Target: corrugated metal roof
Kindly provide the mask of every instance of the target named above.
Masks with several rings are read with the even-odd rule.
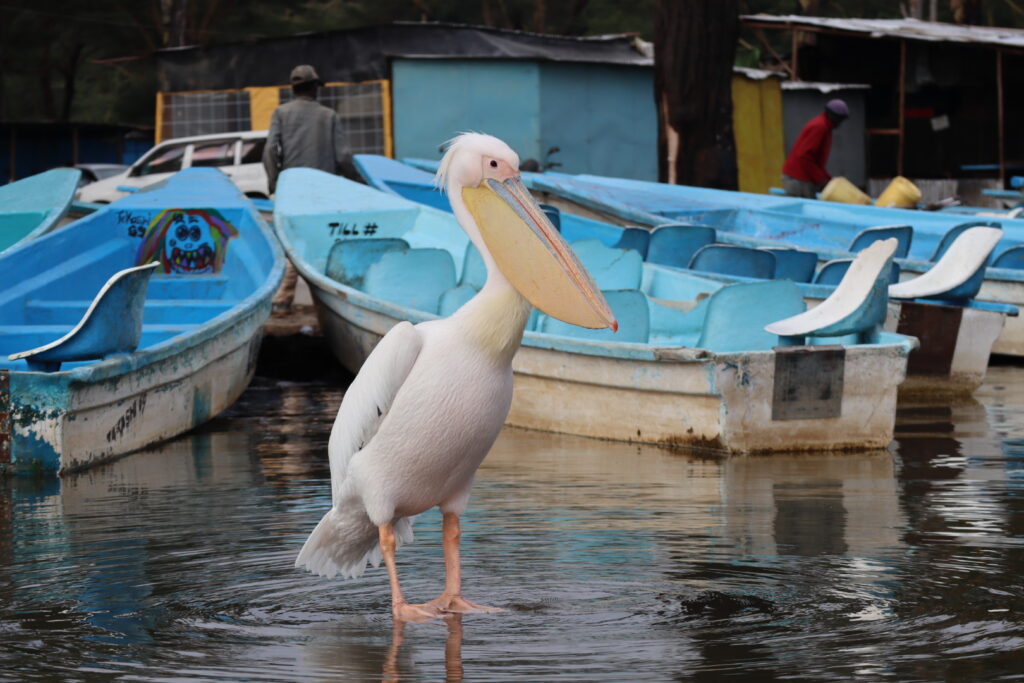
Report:
[[[860,34],[875,38],[895,38],[920,41],[968,43],[1024,49],[1024,29],[993,27],[967,26],[937,22],[928,22],[915,19],[871,19],[818,17],[798,15],[780,15],[756,14],[741,16],[742,23],[776,24],[781,26],[810,27]]]

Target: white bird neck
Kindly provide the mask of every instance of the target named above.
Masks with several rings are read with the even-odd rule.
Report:
[[[522,336],[532,308],[529,302],[521,295],[501,272],[486,245],[474,217],[463,202],[461,185],[454,180],[448,184],[447,193],[454,215],[481,255],[487,271],[487,279],[483,288],[451,318],[465,325],[468,337],[475,339],[487,351],[492,352],[497,360],[509,363],[521,344]]]

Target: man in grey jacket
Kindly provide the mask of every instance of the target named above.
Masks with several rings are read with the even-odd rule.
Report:
[[[278,174],[287,168],[302,167],[314,168],[358,180],[358,175],[352,162],[352,158],[339,117],[332,109],[316,102],[317,87],[324,84],[311,65],[299,65],[292,70],[290,79],[294,96],[293,100],[280,106],[274,111],[263,156],[263,163],[267,173],[270,193],[275,193]]]

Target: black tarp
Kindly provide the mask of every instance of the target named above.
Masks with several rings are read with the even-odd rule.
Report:
[[[389,25],[217,45],[168,49],[157,53],[160,91],[171,92],[210,89],[214,90],[287,84],[290,71],[297,64],[312,64],[323,79],[329,82],[355,82],[388,78],[389,57],[428,57],[495,58],[649,66],[653,61],[635,50],[631,36],[566,37],[452,24],[397,22]]]

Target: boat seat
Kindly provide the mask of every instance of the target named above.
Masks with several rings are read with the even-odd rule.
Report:
[[[555,228],[556,230],[561,231],[561,223],[560,210],[553,205],[541,203],[539,206]]]
[[[854,259],[835,259],[825,263],[814,277],[813,283],[818,284],[832,286],[837,286],[845,276]],[[899,282],[900,278],[901,269],[898,263],[892,262],[888,281],[890,285]]]
[[[985,221],[972,221],[959,224],[951,228],[943,235],[929,260],[937,263],[960,234],[973,227],[982,227],[1001,228],[1001,224],[997,222]]]
[[[236,300],[216,299],[155,299],[148,294],[144,308],[144,324],[171,324],[203,322],[231,309],[240,302]],[[75,324],[85,313],[91,304],[90,300],[53,300],[33,299],[25,302],[25,321],[29,324]]]
[[[992,265],[993,268],[1024,269],[1024,246],[1015,246],[1007,249],[994,259]]]
[[[646,259],[649,262],[680,268],[687,268],[694,254],[701,248],[716,241],[716,232],[714,228],[706,226],[690,225],[663,225],[652,230],[650,235]]]
[[[980,289],[983,281],[985,270],[991,254],[1004,233],[1000,228],[976,226],[961,232],[949,246],[942,258],[926,272],[913,279],[891,284],[888,291],[890,297],[905,299],[933,298],[960,303],[973,299]]]
[[[894,258],[906,258],[909,252],[913,234],[912,227],[908,225],[895,225],[893,226],[881,226],[866,228],[856,235],[850,244],[848,251],[858,253],[876,241],[891,238],[897,239],[898,244]]]
[[[641,257],[646,260],[651,235],[651,231],[644,228],[634,227],[624,227],[622,233],[622,235],[614,245],[615,248],[624,249],[631,249],[640,253]]]
[[[649,344],[694,347],[702,331],[710,295],[693,302],[685,302],[692,305],[685,308],[676,304],[682,303],[669,300],[658,300],[648,297],[650,321]]]
[[[898,245],[897,238],[888,238],[873,243],[859,253],[842,280],[830,296],[817,306],[801,314],[771,323],[763,328],[768,332],[779,335],[781,345],[804,345],[808,336],[826,337],[856,334],[858,343],[876,343],[887,312],[890,265]]]
[[[650,315],[646,297],[640,290],[602,291],[619,325],[618,332],[613,332],[609,329],[588,329],[564,322],[542,313],[539,317],[538,330],[545,333],[576,338],[614,342],[647,343],[650,332]]]
[[[713,244],[702,247],[694,254],[688,266],[691,270],[760,279],[772,279],[776,269],[776,260],[773,253],[763,250],[733,245]]]
[[[119,271],[109,278],[94,299],[85,314],[69,332],[57,340],[31,350],[10,354],[9,360],[25,359],[30,371],[57,372],[62,362],[92,360],[132,353],[138,346],[142,333],[144,305],[149,278],[161,264],[154,262]]]
[[[386,254],[397,251],[408,251],[411,247],[404,239],[392,238],[358,238],[336,242],[328,253],[324,272],[329,278],[357,289],[363,289],[366,275],[369,268]]]
[[[477,294],[478,290],[470,284],[461,284],[445,291],[441,296],[439,303],[438,314],[443,317],[447,317],[456,311]]]
[[[589,238],[572,243],[572,248],[594,280],[598,287],[603,290],[632,290],[640,288],[643,275],[643,260],[639,253],[633,250],[621,249],[606,246],[596,238]]]
[[[773,279],[788,279],[796,282],[809,283],[813,279],[819,256],[814,252],[792,248],[772,247],[762,247],[761,250],[770,252],[776,257]]]
[[[462,272],[459,283],[469,285],[478,290],[482,288],[486,282],[487,278],[487,273],[486,266],[479,251],[474,244],[470,241],[467,245],[463,262]]]
[[[696,346],[718,352],[769,350],[779,342],[776,335],[765,330],[765,326],[774,321],[802,313],[806,308],[801,291],[793,282],[785,280],[771,280],[763,282],[739,283],[726,286],[714,293],[709,299],[703,325]]]
[[[404,306],[434,314],[438,313],[441,296],[445,291],[454,287],[456,283],[454,261],[447,250],[424,248],[405,251],[391,251],[383,254],[379,261],[370,265],[365,274],[363,291],[370,295]]]
[[[227,290],[228,277],[223,275],[191,275],[187,277],[158,273],[150,279],[147,297],[151,299],[222,299]]]

